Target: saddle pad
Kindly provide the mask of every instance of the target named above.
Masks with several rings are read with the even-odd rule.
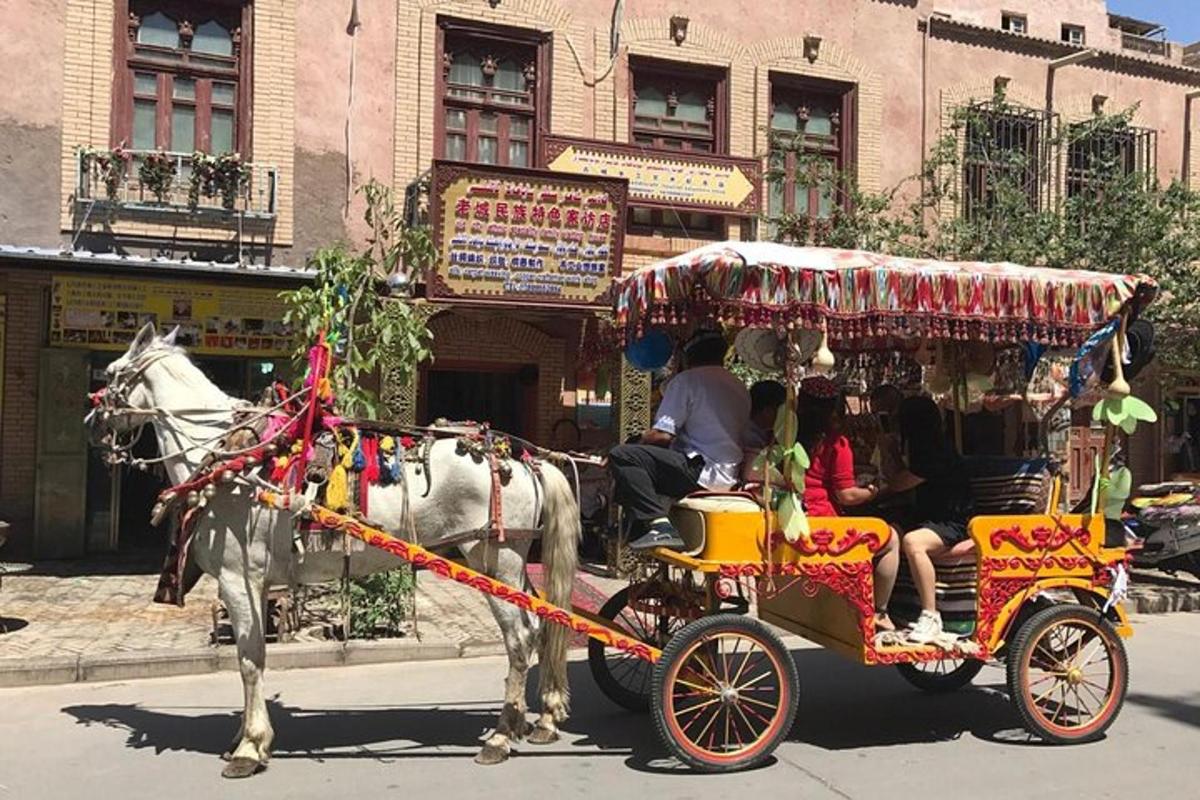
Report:
[[[1018,515],[1043,513],[1047,501],[1048,475],[1042,474],[975,477],[970,480],[974,513],[980,515]]]
[[[762,508],[753,500],[742,495],[722,495],[716,494],[693,497],[686,497],[675,502],[674,507],[703,513],[747,513],[762,514]]]

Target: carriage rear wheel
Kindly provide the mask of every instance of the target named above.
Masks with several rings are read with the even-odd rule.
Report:
[[[599,610],[598,615],[611,623],[613,627],[645,643],[662,649],[675,633],[702,613],[701,598],[693,598],[686,590],[662,580],[650,580],[625,587],[610,598]],[[588,662],[593,678],[604,695],[617,704],[631,711],[645,712],[649,710],[654,665],[631,654],[606,647],[599,640],[590,639],[588,643]]]
[[[776,634],[756,619],[734,614],[718,614],[689,623],[671,639],[655,667],[651,707],[657,731],[671,752],[684,764],[704,772],[730,772],[753,767],[767,758],[789,733],[795,718],[800,684],[793,659]]]
[[[1122,641],[1111,624],[1094,608],[1076,604],[1059,604],[1034,613],[1017,631],[1011,640],[1007,662],[1007,683],[1009,692],[1026,728],[1044,741],[1061,744],[1092,741],[1099,738],[1115,719],[1123,705],[1128,685],[1128,660]]]
[[[927,693],[946,693],[955,691],[968,685],[980,671],[984,665],[982,661],[974,659],[948,658],[916,663],[900,663],[896,665],[901,676],[913,686]]]

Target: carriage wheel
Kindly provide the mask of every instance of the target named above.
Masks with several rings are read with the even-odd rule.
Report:
[[[694,603],[664,581],[650,581],[625,587],[610,598],[598,612],[599,616],[611,622],[613,627],[657,648],[663,648],[673,635],[691,620],[699,616],[702,610],[698,600]],[[588,639],[588,663],[595,682],[605,696],[622,707],[635,712],[649,711],[653,665],[631,654],[606,647],[597,639]]]
[[[985,664],[981,661],[975,659],[947,658],[932,661],[896,664],[898,671],[905,680],[915,687],[927,693],[946,693],[954,691],[969,685]]]
[[[756,619],[730,614],[719,614],[691,622],[672,638],[655,667],[651,708],[659,735],[677,759],[695,769],[707,772],[730,772],[754,766],[768,757],[789,733],[796,714],[800,686],[794,661],[776,634]]]
[[[1035,613],[1018,629],[1011,642],[1007,662],[1007,681],[1009,692],[1027,730],[1046,741],[1059,744],[1091,741],[1099,738],[1115,719],[1124,701],[1128,685],[1128,660],[1122,641],[1112,626],[1096,609],[1076,604],[1059,604]]]

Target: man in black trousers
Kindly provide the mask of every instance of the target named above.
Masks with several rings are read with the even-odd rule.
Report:
[[[663,497],[676,499],[702,489],[724,490],[736,485],[743,452],[743,435],[750,416],[750,396],[745,386],[723,366],[727,345],[721,332],[701,329],[683,346],[683,369],[666,386],[653,426],[642,434],[638,443],[621,445],[609,452],[609,468],[615,480],[617,500],[633,519],[638,536],[629,546],[639,550],[657,547],[679,548],[685,544],[668,518],[668,506]]]

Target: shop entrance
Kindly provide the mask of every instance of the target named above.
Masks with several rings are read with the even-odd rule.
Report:
[[[421,421],[427,425],[439,418],[455,421],[488,421],[492,428],[529,440],[536,434],[537,387],[539,372],[537,365],[481,365],[439,360],[435,366],[425,370],[421,396]]]

